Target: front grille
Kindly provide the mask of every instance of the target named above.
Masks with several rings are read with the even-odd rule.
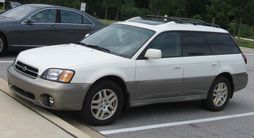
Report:
[[[17,61],[17,64],[16,62],[15,67],[16,69],[24,74],[33,78],[36,78],[38,75],[38,69],[30,66],[19,61]]]

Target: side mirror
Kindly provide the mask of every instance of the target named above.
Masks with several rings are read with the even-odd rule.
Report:
[[[148,49],[145,54],[145,58],[150,59],[160,59],[162,57],[162,53],[161,50],[155,49]]]
[[[85,37],[86,39],[89,35],[90,37],[90,34],[86,34]]]
[[[29,18],[27,19],[26,19],[25,23],[28,25],[32,25],[33,23],[33,21]]]

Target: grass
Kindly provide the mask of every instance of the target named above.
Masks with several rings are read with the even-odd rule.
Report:
[[[109,25],[115,22],[115,20],[111,20],[103,19],[99,19],[100,21],[107,25]]]
[[[0,13],[4,11],[3,9],[3,5],[0,5]]]
[[[244,47],[250,48],[254,48],[254,41],[251,41],[240,39],[241,40],[237,39],[235,40],[237,41],[239,46]]]

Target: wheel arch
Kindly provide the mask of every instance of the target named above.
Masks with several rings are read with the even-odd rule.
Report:
[[[5,34],[1,31],[0,30],[0,34],[3,38],[5,43],[6,49],[4,50],[8,50],[8,40]]]
[[[104,76],[96,80],[91,86],[88,91],[97,83],[103,81],[110,80],[116,83],[120,86],[123,91],[124,105],[123,110],[127,110],[130,106],[130,101],[129,103],[130,95],[127,88],[125,81],[120,77],[115,75],[106,75],[108,76]]]
[[[3,36],[7,46],[8,46],[8,40],[5,34],[1,31],[0,30],[0,35],[2,35]]]
[[[233,77],[232,76],[229,72],[224,72],[219,74],[218,74],[214,80],[215,82],[216,79],[220,77],[224,77],[228,79],[229,80],[232,91],[231,95],[230,96],[231,99],[233,97],[234,89]]]

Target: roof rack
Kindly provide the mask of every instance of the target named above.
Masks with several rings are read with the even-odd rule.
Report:
[[[147,15],[143,17],[140,17],[145,20],[150,20],[164,22],[166,23],[167,22],[175,21],[173,22],[185,24],[187,23],[195,25],[201,25],[214,27],[221,28],[219,25],[211,23],[208,23],[202,20],[193,19],[181,17],[171,17],[163,16],[151,15]]]

